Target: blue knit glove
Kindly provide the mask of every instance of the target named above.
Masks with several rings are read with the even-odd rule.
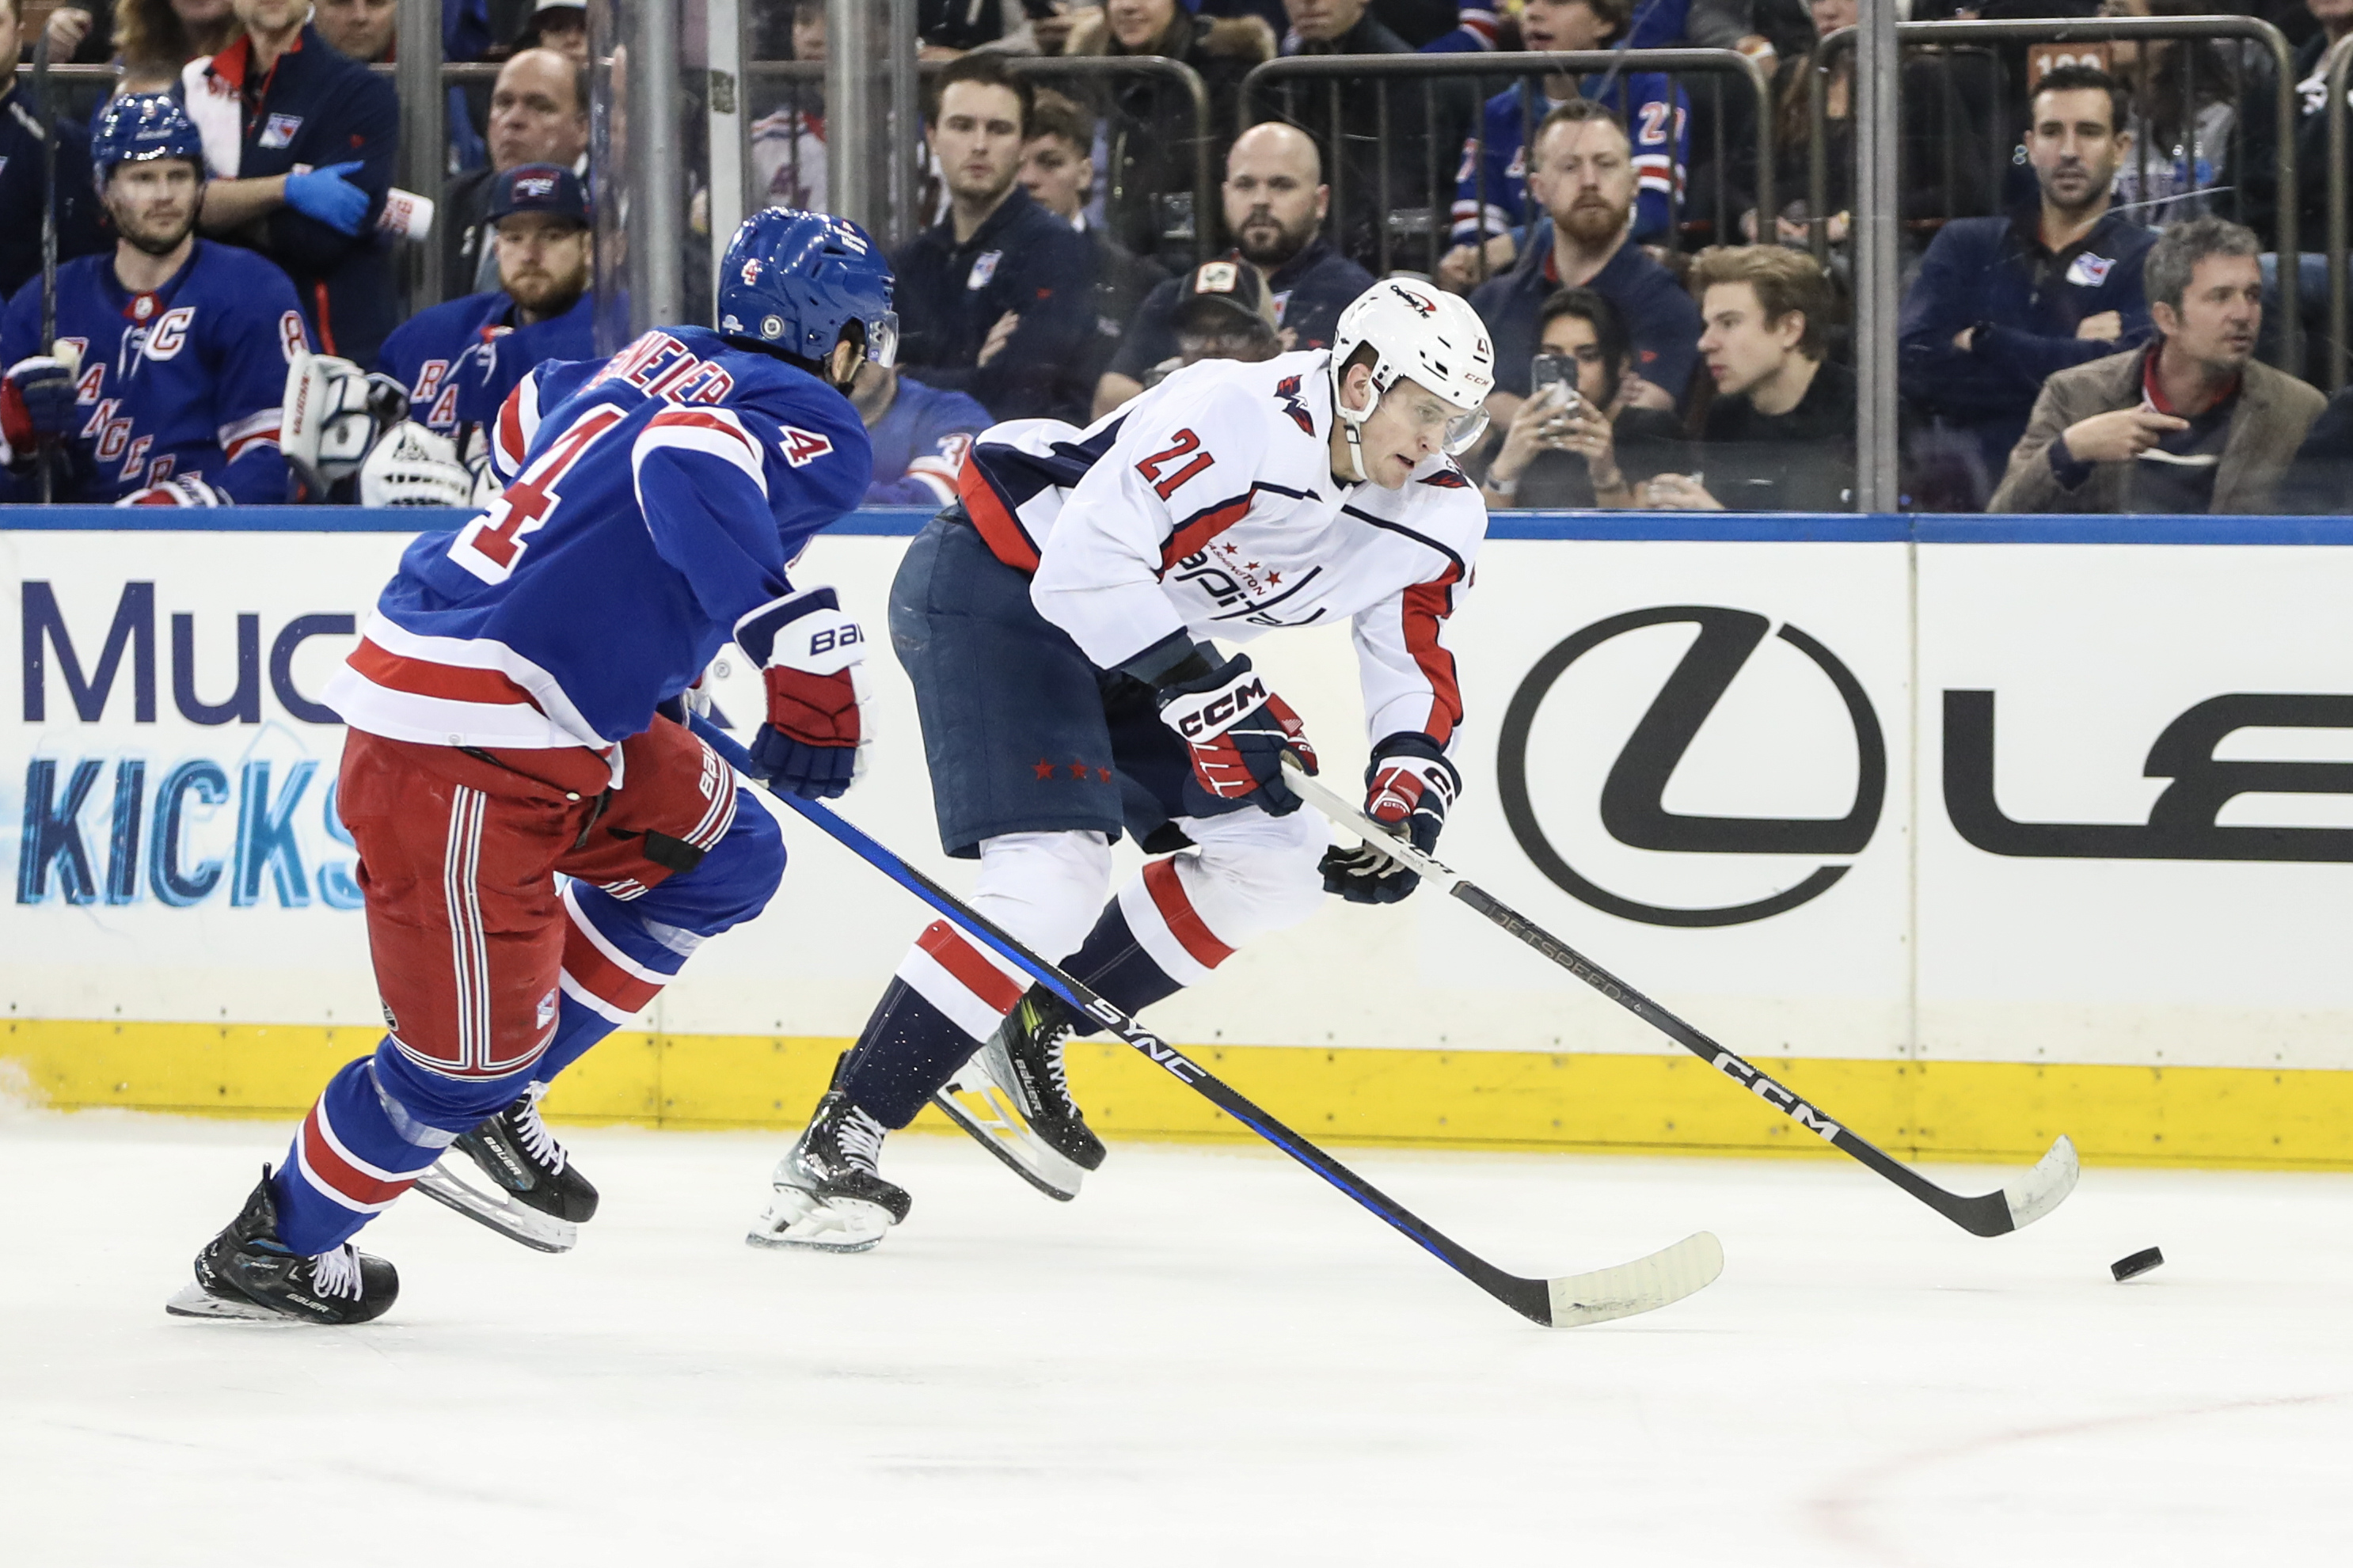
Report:
[[[364,167],[361,161],[351,161],[285,176],[284,193],[287,204],[295,210],[348,237],[359,234],[370,200],[366,192],[348,180],[350,175]]]

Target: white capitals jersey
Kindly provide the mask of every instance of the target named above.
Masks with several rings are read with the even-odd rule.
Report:
[[[1083,431],[1058,420],[1021,420],[994,426],[976,440],[959,481],[959,498],[997,558],[1033,575],[1032,603],[1100,668],[1111,669],[1179,632],[1241,644],[1272,629],[1352,621],[1371,740],[1416,730],[1448,746],[1463,716],[1447,621],[1470,581],[1487,519],[1480,494],[1444,455],[1425,460],[1398,490],[1334,480],[1328,443],[1334,419],[1328,352],[1314,350],[1255,363],[1208,360],[1181,371]]]

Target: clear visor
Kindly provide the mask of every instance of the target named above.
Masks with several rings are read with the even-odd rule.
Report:
[[[887,368],[894,365],[899,332],[899,319],[894,311],[886,311],[863,322],[866,334],[866,358],[878,366]]]
[[[1483,435],[1488,427],[1489,415],[1482,407],[1465,412],[1457,412],[1446,423],[1443,440],[1444,450],[1450,456],[1459,456],[1470,449]]]

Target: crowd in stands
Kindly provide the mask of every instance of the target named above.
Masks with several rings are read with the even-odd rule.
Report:
[[[1852,50],[1819,47],[1859,16],[1855,0],[923,0],[925,222],[892,253],[902,330],[897,364],[862,373],[852,397],[875,442],[877,504],[946,502],[973,437],[1001,419],[1100,420],[1187,363],[1325,347],[1339,311],[1384,269],[1415,272],[1470,299],[1497,351],[1490,436],[1461,461],[1493,507],[1840,511],[1854,505],[1857,392],[1850,277],[1858,107]],[[0,497],[107,500],[255,496],[252,409],[215,408],[219,454],[184,450],[158,476],[96,445],[147,395],[126,361],[105,385],[41,337],[43,218],[77,289],[127,300],[123,355],[160,357],[201,258],[227,247],[284,286],[295,325],[271,337],[282,359],[314,351],[380,374],[384,398],[463,460],[480,428],[533,363],[591,354],[595,308],[587,16],[577,0],[442,0],[443,58],[497,63],[496,79],[449,89],[448,174],[429,218],[392,184],[401,108],[384,64],[398,55],[396,0],[0,0],[0,289],[9,297]],[[2026,43],[1906,49],[1896,112],[1904,289],[1897,335],[1904,495],[1917,509],[2079,512],[2337,511],[2353,472],[2353,394],[2328,401],[2327,228],[2328,51],[2353,32],[2353,0],[1909,0],[1909,19],[2254,16],[2290,36],[2292,71],[2243,37],[2140,38],[2035,59]],[[93,169],[92,135],[123,102],[168,97],[201,147],[189,232],[136,205],[121,162]],[[779,205],[826,206],[823,82],[807,72],[749,92],[751,187]],[[46,117],[18,67],[39,35],[55,60],[114,66],[114,108]],[[828,46],[825,0],[746,0],[754,56],[820,62]],[[1380,80],[1251,75],[1283,59],[1422,57],[1424,76]],[[1627,47],[1734,51],[1770,86],[1760,106],[1741,60],[1621,70],[1608,57]],[[2294,97],[2295,190],[2274,177],[2274,104]],[[1584,53],[1573,69],[1473,72],[1517,51]],[[418,300],[403,247],[438,247],[444,291]],[[2304,357],[2283,367],[2282,277],[2295,279]],[[1104,72],[1098,61],[1175,60],[1199,79],[1208,116],[1166,67]],[[286,499],[358,499],[294,472]]]

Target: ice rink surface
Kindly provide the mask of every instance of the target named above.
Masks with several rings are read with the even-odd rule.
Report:
[[[896,1138],[884,1167],[917,1194],[912,1221],[868,1257],[778,1256],[742,1245],[781,1138],[610,1131],[569,1137],[606,1201],[573,1255],[541,1257],[411,1196],[364,1238],[400,1267],[405,1291],[389,1320],[351,1331],[169,1320],[160,1306],[285,1141],[286,1127],[0,1112],[0,1562],[34,1565],[415,1564],[438,1559],[526,1564],[1456,1564],[1495,1561],[1755,1565],[2315,1564],[2353,1557],[2353,1177],[2088,1171],[2070,1202],[2023,1234],[1973,1239],[1845,1161],[1756,1163],[1355,1152],[1357,1166],[1432,1222],[1508,1268],[1549,1275],[1619,1262],[1709,1227],[1728,1254],[1717,1285],[1657,1314],[1577,1331],[1523,1322],[1278,1154],[1123,1145],[1073,1205],[1039,1199],[958,1138]],[[2168,1261],[2134,1284],[2110,1282],[2109,1261],[2154,1243]],[[1994,1173],[1936,1166],[1943,1182],[1983,1191]]]

